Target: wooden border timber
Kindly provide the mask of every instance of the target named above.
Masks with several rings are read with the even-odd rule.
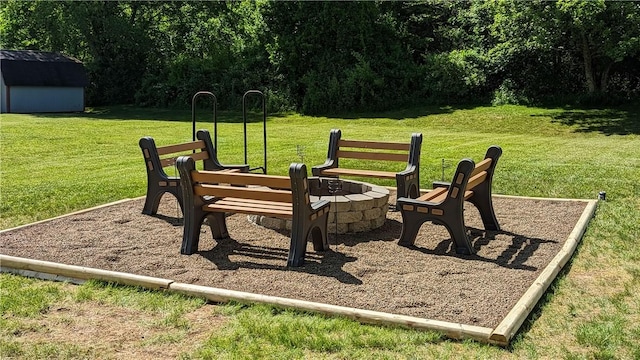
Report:
[[[203,297],[213,302],[227,302],[233,300],[245,303],[255,303],[275,305],[281,307],[320,313],[333,316],[344,316],[363,323],[385,325],[392,325],[421,330],[430,330],[440,332],[453,339],[473,339],[484,342],[488,342],[492,329],[483,327],[408,316],[361,309],[293,299],[222,289],[182,283],[172,283],[168,289],[193,296]]]
[[[86,280],[93,279],[104,281],[121,283],[125,285],[138,286],[153,289],[167,289],[173,281],[165,279],[99,269],[58,263],[10,256],[0,254],[0,264],[3,272],[6,268],[11,269],[56,275],[72,279]]]
[[[568,262],[572,256],[585,231],[589,221],[593,216],[597,207],[598,200],[590,200],[570,235],[562,248],[545,268],[534,282],[524,294],[498,326],[494,329],[489,339],[493,343],[504,346],[508,345],[509,342],[529,315],[539,300],[564,266]]]
[[[237,301],[245,303],[259,303],[335,316],[344,316],[363,323],[385,325],[392,325],[421,330],[430,330],[440,332],[453,339],[472,339],[483,342],[488,342],[492,329],[488,328],[449,322],[340,306],[286,298],[216,288],[175,282],[170,280],[91,268],[9,256],[0,254],[0,271],[47,280],[61,280],[73,283],[81,283],[85,280],[94,279],[154,289],[163,289],[203,298],[213,302],[220,302]]]
[[[22,225],[11,228],[0,230],[0,234],[6,232],[12,231],[37,225],[59,219],[74,215],[86,213],[95,210],[106,207],[138,199],[140,198],[131,199],[127,198],[124,199],[113,202],[77,211],[47,219],[40,220],[35,222]]]
[[[503,346],[507,346],[556,276],[572,256],[597,208],[597,200],[527,197],[493,194],[497,197],[543,200],[587,202],[586,208],[560,251],[551,261],[503,320],[495,329],[421,318],[325,304],[194,285],[179,283],[169,280],[97,269],[15,257],[0,254],[0,272],[4,272],[46,280],[63,281],[80,284],[89,279],[95,279],[155,289],[163,289],[202,297],[215,302],[235,301],[268,304],[336,316],[344,316],[363,323],[401,326],[421,330],[431,330],[443,333],[449,338],[458,339],[470,338],[482,342]],[[127,199],[16,227],[0,231],[0,233],[34,225],[61,218],[141,198]]]

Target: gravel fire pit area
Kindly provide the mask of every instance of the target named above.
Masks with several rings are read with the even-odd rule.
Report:
[[[500,231],[484,231],[478,211],[470,205],[463,212],[476,255],[457,255],[451,239],[444,226],[425,223],[421,228],[414,246],[406,247],[397,244],[403,226],[400,212],[386,211],[388,205],[382,205],[386,218],[379,228],[337,236],[329,229],[329,251],[316,251],[308,244],[304,267],[286,267],[291,232],[284,230],[275,230],[249,223],[246,215],[237,214],[227,217],[230,238],[214,241],[208,226],[202,226],[198,251],[192,255],[181,255],[182,215],[173,196],[163,196],[157,216],[142,215],[144,198],[128,200],[0,232],[1,255],[28,259],[10,266],[6,258],[0,270],[18,269],[44,271],[29,260],[81,267],[76,273],[85,274],[89,268],[170,280],[171,288],[183,289],[198,285],[203,289],[219,289],[215,298],[229,298],[229,292],[238,291],[254,301],[267,301],[266,296],[316,304],[300,308],[314,311],[329,306],[342,307],[343,314],[358,319],[369,316],[367,322],[383,318],[395,322],[409,316],[402,324],[442,330],[448,337],[459,338],[469,336],[480,340],[506,344],[554,278],[571,256],[595,210],[595,201],[494,196],[494,205],[501,227]],[[368,187],[360,184],[364,194],[332,195],[339,198],[373,194],[385,188]],[[395,193],[388,195],[388,203],[395,204]],[[322,179],[315,184],[322,190]],[[338,226],[342,211],[338,208]]]

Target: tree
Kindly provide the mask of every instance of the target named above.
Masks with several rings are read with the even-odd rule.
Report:
[[[587,88],[589,93],[602,92],[607,92],[612,68],[629,57],[637,57],[640,53],[640,2],[616,2],[567,0],[569,1],[558,1],[559,23],[566,26],[566,32],[571,38],[574,51],[580,53],[582,58]]]
[[[495,1],[491,4],[494,8],[493,34],[499,41],[492,50],[494,54],[508,57],[507,62],[512,64],[518,54],[530,53],[534,56],[547,55],[548,59],[564,57],[566,71],[571,69],[566,60],[572,58],[580,61],[583,72],[585,87],[589,93],[606,92],[612,68],[617,64],[630,57],[637,57],[640,53],[640,2],[607,2],[603,0],[586,1],[576,0],[560,0],[554,3],[543,1],[522,2],[516,1]]]
[[[307,112],[319,112],[361,109],[378,109],[404,103],[412,96],[418,79],[409,49],[402,44],[398,35],[394,16],[377,2],[271,2],[265,14],[266,22],[274,37],[274,43],[270,46],[272,63],[282,78],[298,109]]]

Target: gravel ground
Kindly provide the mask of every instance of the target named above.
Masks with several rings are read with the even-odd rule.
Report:
[[[587,202],[505,197],[494,197],[494,206],[502,231],[484,231],[477,210],[466,203],[465,219],[477,251],[476,255],[457,255],[447,232],[442,226],[424,223],[413,248],[397,246],[402,226],[400,212],[389,211],[384,226],[371,232],[354,234],[329,235],[330,251],[316,253],[309,242],[305,267],[286,268],[289,240],[287,232],[270,230],[249,222],[246,215],[235,214],[227,219],[231,238],[217,242],[212,240],[209,228],[203,225],[198,254],[181,255],[181,214],[174,198],[168,195],[163,197],[158,216],[141,215],[143,199],[137,199],[1,233],[0,240],[2,254],[157,277],[181,282],[358,308],[493,328],[501,321],[549,262],[560,250],[585,208]]]

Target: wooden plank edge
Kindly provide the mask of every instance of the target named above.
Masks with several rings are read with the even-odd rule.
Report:
[[[52,281],[65,282],[73,284],[80,285],[86,282],[87,280],[68,277],[60,275],[40,272],[29,270],[9,268],[9,267],[0,266],[0,273],[8,273],[25,277],[34,278],[42,280]]]
[[[588,224],[595,212],[598,200],[588,200],[588,203],[577,223],[561,250],[555,256],[502,321],[492,332],[489,339],[491,343],[497,344],[503,346],[507,346],[512,338],[529,315],[532,310],[554,280],[560,271],[573,255],[586,230]]]
[[[232,301],[247,303],[269,304],[281,307],[313,312],[333,316],[344,316],[363,323],[381,325],[391,325],[420,330],[433,330],[444,334],[448,337],[454,339],[472,339],[486,343],[490,342],[491,328],[426,319],[408,316],[347,307],[279,297],[222,289],[175,282],[170,284],[169,290],[206,299],[213,302],[222,303]]]
[[[589,199],[573,198],[555,198],[537,197],[523,196],[515,195],[493,194],[491,195],[494,197],[503,198],[522,199],[532,200],[559,201],[570,201],[585,202],[590,203],[593,201],[598,201],[596,200]]]
[[[76,284],[81,284],[90,279],[114,282],[126,285],[138,286],[153,289],[162,289],[199,297],[218,303],[232,301],[238,301],[246,303],[260,303],[335,316],[343,316],[367,324],[399,326],[419,330],[430,330],[442,333],[449,338],[456,339],[471,339],[486,343],[490,343],[491,328],[433,320],[361,309],[326,304],[223,289],[174,282],[170,280],[84,267],[9,256],[0,254],[0,272],[52,281],[61,281]]]
[[[95,210],[116,205],[137,199],[126,198],[124,199],[109,203],[100,205],[93,207],[85,209],[80,210],[66,214],[47,219],[40,220],[35,222],[22,225],[8,229],[0,230],[0,234],[7,232],[29,227],[32,226],[45,223],[51,221],[67,217],[69,216],[81,214]]]
[[[152,277],[80,266],[70,265],[46,261],[16,257],[0,254],[0,266],[3,272],[21,271],[25,273],[46,274],[50,277],[58,276],[79,281],[92,279],[111,282],[115,282],[126,285],[137,286],[152,289],[168,289],[173,280]]]

